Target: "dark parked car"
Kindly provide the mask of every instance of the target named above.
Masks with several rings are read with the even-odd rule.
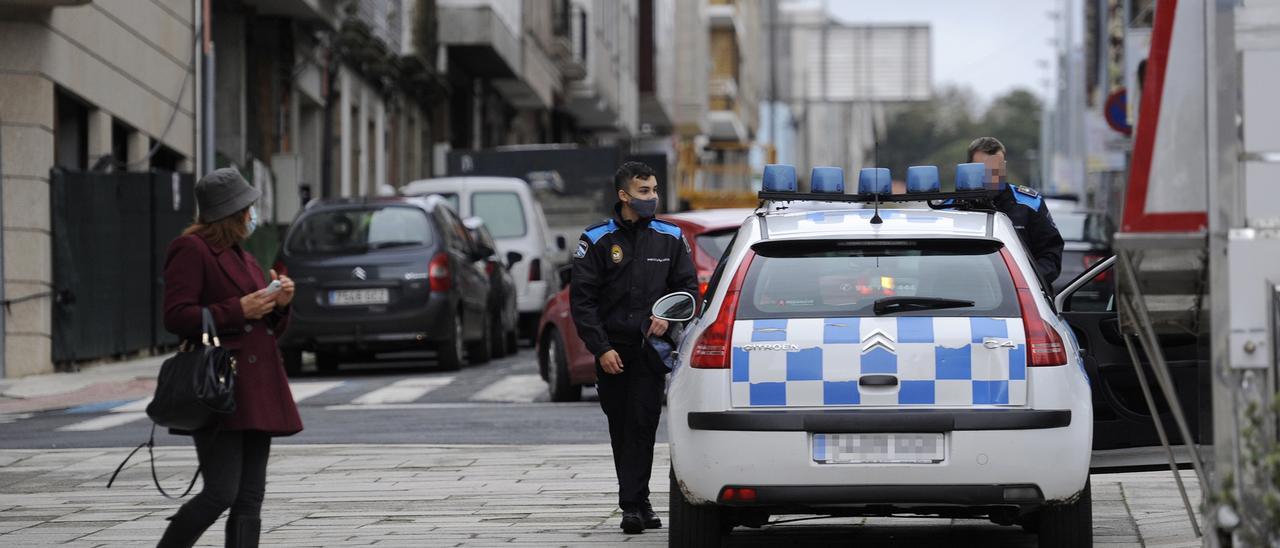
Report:
[[[1061,273],[1053,285],[1055,293],[1062,291],[1070,281],[1078,276],[1095,263],[1112,255],[1108,241],[1112,230],[1103,211],[1076,210],[1059,212],[1050,211],[1064,241]],[[1102,298],[1103,294],[1100,284],[1110,283],[1109,274],[1104,274],[1091,285],[1083,288],[1077,292],[1076,299],[1081,302],[1093,298],[1097,300]]]
[[[523,259],[518,252],[512,251],[505,258],[499,256],[494,238],[482,219],[477,216],[464,220],[472,238],[484,256],[481,260],[490,281],[489,309],[491,354],[494,358],[516,353],[518,349],[518,319],[516,285],[509,266]]]
[[[333,372],[342,361],[365,360],[380,352],[436,349],[440,365],[449,370],[463,366],[465,346],[467,360],[477,364],[489,360],[488,300],[490,281],[480,260],[486,258],[447,201],[437,197],[418,198],[370,198],[340,199],[317,203],[307,208],[291,226],[280,253],[280,266],[297,284],[290,325],[280,342],[287,371],[293,375],[301,369],[301,351],[314,351],[320,372]]]

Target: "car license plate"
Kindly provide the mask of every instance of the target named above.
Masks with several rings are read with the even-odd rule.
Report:
[[[812,453],[814,461],[821,464],[899,463],[932,464],[942,462],[944,458],[944,435],[939,433],[919,434],[888,433],[890,434],[812,434]]]
[[[330,304],[338,306],[365,305],[370,305],[385,304],[389,302],[389,291],[385,288],[370,289],[336,290],[330,291]]]

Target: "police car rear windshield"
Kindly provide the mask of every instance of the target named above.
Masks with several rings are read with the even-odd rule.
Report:
[[[1011,277],[1000,254],[998,242],[959,240],[909,241],[823,240],[764,242],[753,247],[756,254],[744,283],[737,318],[746,319],[825,317],[877,317],[876,301],[892,301],[894,297],[915,297],[917,301],[962,301],[973,305],[926,307],[880,307],[881,314],[896,316],[987,317],[1018,317],[1020,311]]]

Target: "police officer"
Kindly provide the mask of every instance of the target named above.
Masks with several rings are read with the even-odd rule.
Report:
[[[654,446],[665,385],[666,367],[648,339],[667,335],[668,322],[651,316],[650,309],[659,298],[673,291],[697,292],[696,272],[686,243],[678,226],[654,218],[658,203],[657,182],[654,170],[640,162],[626,162],[617,170],[613,181],[618,200],[613,218],[587,228],[575,248],[570,291],[572,315],[579,334],[587,349],[596,357],[597,387],[602,408],[607,416],[615,468],[619,484],[619,505],[623,511],[621,526],[625,533],[633,534],[662,526],[648,499]]]
[[[987,184],[988,189],[1000,190],[993,202],[996,208],[1010,218],[1020,238],[1031,253],[1035,267],[1050,285],[1060,274],[1064,242],[1042,198],[1038,192],[1028,187],[1005,182],[1006,168],[1004,145],[994,137],[981,137],[972,141],[968,148],[968,161],[984,163],[989,177]]]

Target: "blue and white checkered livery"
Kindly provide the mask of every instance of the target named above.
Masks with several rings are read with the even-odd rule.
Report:
[[[734,323],[732,357],[732,403],[734,407],[915,406],[1021,406],[1026,404],[1026,344],[1021,318],[903,316],[899,317],[870,317],[738,320]],[[889,375],[897,378],[897,386],[859,386],[863,375]]]

